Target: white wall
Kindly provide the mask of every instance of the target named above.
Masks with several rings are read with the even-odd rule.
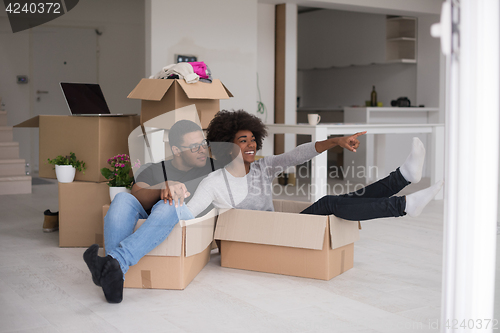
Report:
[[[440,21],[440,17],[436,15],[423,15],[418,17],[418,37],[417,60],[417,101],[419,105],[422,104],[427,106],[436,107],[440,106],[439,96],[440,82],[440,58],[441,54],[440,49],[440,40],[431,36],[430,33],[430,29],[431,25]],[[441,113],[445,113],[443,109]]]
[[[352,10],[355,8],[365,11],[369,10],[371,13],[380,12],[389,14],[393,11],[396,13],[401,13],[405,12],[410,13],[433,13],[435,14],[440,12],[442,0],[367,0],[321,0],[326,4],[337,5],[337,9],[347,9]],[[307,2],[315,2],[315,0],[307,0]]]
[[[385,33],[386,15],[329,10],[321,10],[299,14],[298,53],[298,66],[300,73],[299,89],[301,93],[301,107],[332,107],[358,105],[364,105],[365,100],[370,100],[371,86],[376,85],[378,100],[386,106],[390,106],[390,100],[403,96],[408,97],[412,103],[416,104],[416,93],[417,71],[415,64],[380,64],[385,62]],[[311,68],[321,68],[316,70]]]
[[[371,93],[373,84],[376,88],[378,101],[383,103],[384,106],[390,106],[390,101],[403,96],[408,97],[413,105],[416,100],[416,66],[405,64],[389,64],[385,65],[359,66],[341,68],[336,68],[324,70],[316,70],[302,71],[301,92],[301,107],[336,107],[351,106],[355,105],[360,106],[364,106],[365,102],[370,100]]]
[[[298,38],[299,42],[298,55],[298,69],[327,68],[334,66],[343,67],[353,65],[364,65],[374,63],[380,63],[385,61],[385,34],[386,16],[384,15],[332,10],[318,10],[299,14],[299,25]]]
[[[372,13],[399,15],[439,14],[443,0],[287,0],[286,3],[294,3],[303,6],[310,7],[334,9]],[[277,4],[283,3],[286,1],[280,0],[258,0],[262,3]]]
[[[221,102],[221,109],[244,109],[255,114],[257,104],[256,100],[257,92],[256,82],[257,64],[257,0],[217,0],[207,1],[189,0],[177,1],[147,0],[146,8],[150,11],[146,15],[146,33],[151,35],[151,48],[146,51],[146,56],[151,65],[147,70],[148,75],[158,72],[163,67],[174,62],[174,54],[189,54],[196,55],[199,61],[204,61],[211,68],[213,78],[219,78],[235,97]]]
[[[258,18],[257,57],[258,87],[259,86],[261,100],[267,110],[267,114],[259,115],[263,121],[270,124],[274,123],[274,107],[275,57],[275,6],[267,4],[258,4]]]
[[[274,123],[275,77],[275,5],[263,4],[258,3],[258,15],[257,60],[258,84],[260,92],[260,99],[265,108],[264,114],[257,114],[264,122],[270,124]],[[273,154],[273,138],[270,137],[265,145],[260,153],[265,156]],[[256,99],[259,100],[259,95]]]
[[[298,9],[296,5],[287,3],[285,11],[285,77],[285,101],[284,105],[285,111],[285,124],[296,124],[297,87],[297,69],[298,57],[297,53],[298,45]],[[296,146],[296,135],[290,134],[285,134],[285,139],[284,148],[285,152],[290,151]],[[290,171],[294,170],[294,167],[287,169]]]
[[[11,126],[29,118],[30,102],[30,85],[26,84],[20,85],[16,83],[16,75],[30,75],[29,61],[30,57],[29,40],[29,31],[20,32],[13,34],[8,21],[6,17],[0,17],[0,96],[7,112],[7,125]],[[14,131],[14,140],[20,143],[20,157],[26,160],[31,166],[31,152],[32,142],[38,135],[38,130],[19,129]],[[0,13],[3,16],[3,9]],[[0,6],[2,9],[3,3]]]
[[[145,74],[144,1],[140,0],[81,0],[76,7],[66,14],[44,25],[45,26],[86,27],[98,28],[103,34],[99,38],[100,53],[99,62],[98,81],[101,85],[112,113],[140,113],[140,102],[125,98]],[[30,98],[30,94],[34,94],[32,84],[20,85],[16,84],[16,76],[21,74],[31,76],[32,72],[30,56],[30,38],[36,38],[36,34],[30,35],[30,30],[13,34],[11,30],[2,2],[0,6],[0,74],[0,94],[8,112],[8,125],[12,126],[31,117],[33,108]],[[34,155],[33,150],[38,148],[38,131],[30,129],[14,129],[14,140],[20,142],[20,157],[28,161],[33,166],[36,162],[31,160]]]

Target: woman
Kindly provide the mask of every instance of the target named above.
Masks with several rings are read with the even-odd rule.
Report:
[[[367,132],[357,133],[349,137],[333,138],[318,142],[300,145],[291,151],[280,155],[274,155],[255,161],[255,152],[261,148],[263,140],[267,133],[265,126],[259,118],[242,110],[234,112],[220,111],[211,122],[207,130],[207,139],[211,142],[232,142],[240,148],[242,158],[236,159],[225,168],[213,172],[201,182],[192,199],[187,205],[194,217],[211,203],[218,208],[232,208],[273,211],[272,194],[272,180],[288,167],[303,163],[323,152],[338,145],[355,152],[359,144],[357,137]],[[401,167],[392,172],[389,176],[355,192],[338,196],[328,195],[320,199],[304,210],[303,214],[328,215],[332,214],[343,219],[359,221],[387,217],[397,217],[405,215],[418,216],[442,187],[442,181],[426,189],[407,196],[393,196],[410,183],[420,182],[425,155],[425,149],[419,138],[414,138],[411,153]]]

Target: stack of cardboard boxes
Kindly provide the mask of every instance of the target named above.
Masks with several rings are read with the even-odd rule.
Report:
[[[39,178],[56,178],[54,167],[46,162],[48,158],[52,159],[60,155],[65,156],[74,151],[77,159],[86,162],[85,173],[77,172],[73,183],[59,183],[59,247],[87,247],[95,243],[103,246],[103,237],[102,206],[110,202],[109,191],[106,180],[100,173],[101,168],[108,167],[107,160],[115,155],[128,153],[128,134],[139,125],[139,117],[135,115],[115,117],[105,117],[61,116],[44,115],[34,117],[14,127],[39,127]]]

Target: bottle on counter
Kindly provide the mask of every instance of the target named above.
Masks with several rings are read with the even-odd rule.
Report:
[[[377,93],[375,89],[375,86],[373,86],[373,89],[371,93],[371,103],[370,103],[372,107],[376,107],[377,105]]]

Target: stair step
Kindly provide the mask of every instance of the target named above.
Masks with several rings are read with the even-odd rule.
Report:
[[[13,140],[13,128],[8,126],[0,126],[0,142],[12,142]]]
[[[31,193],[32,189],[31,180],[31,176],[13,176],[11,177],[0,177],[0,195],[19,194],[27,194]]]
[[[25,160],[23,159],[6,159],[4,160],[0,160],[0,177],[25,176]]]
[[[5,111],[0,111],[0,126],[7,126],[7,112]]]
[[[19,143],[17,142],[0,142],[0,160],[5,159],[19,159]]]

